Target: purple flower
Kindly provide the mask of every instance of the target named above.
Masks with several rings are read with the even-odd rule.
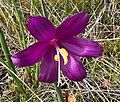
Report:
[[[83,64],[80,61],[80,57],[98,57],[102,55],[103,49],[98,43],[90,39],[82,38],[77,38],[76,36],[84,31],[88,23],[89,18],[87,13],[85,12],[81,12],[83,13],[78,13],[67,18],[61,25],[56,28],[52,24],[48,19],[40,16],[32,17],[29,18],[28,25],[28,29],[32,35],[32,36],[38,40],[38,42],[32,45],[20,52],[16,54],[11,57],[14,64],[15,64],[20,67],[30,66],[36,63],[41,60],[42,60],[41,68],[39,77],[39,81],[49,83],[57,82],[60,70],[61,69],[64,75],[70,79],[70,80],[77,81],[83,80],[86,76],[86,71]]]

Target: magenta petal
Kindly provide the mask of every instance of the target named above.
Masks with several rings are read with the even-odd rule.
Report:
[[[83,38],[79,39],[73,39],[75,38],[71,39],[70,39],[62,42],[62,45],[68,50],[72,53],[78,55],[82,57],[98,57],[102,55],[103,51],[103,49],[101,45],[96,42],[92,40]]]
[[[35,16],[37,17],[30,17],[28,23],[27,27],[28,25],[28,29],[30,32],[37,40],[42,41],[49,41],[49,40],[54,38],[56,31],[55,27],[54,27],[50,21],[46,18],[39,16]]]
[[[47,55],[46,53],[44,60],[43,58],[42,65],[40,70],[39,81],[42,82],[49,83],[53,83],[57,81],[58,77],[58,73],[57,62],[54,61],[55,50],[50,50],[52,51],[47,52]]]
[[[72,37],[79,34],[80,33],[82,33],[85,29],[88,23],[89,18],[87,13],[85,12],[81,12],[83,13],[78,13],[74,15],[67,18],[57,29],[56,37],[59,38],[63,39],[62,38]]]
[[[48,48],[48,45],[44,43],[45,44],[41,43],[41,44],[38,42],[34,44],[25,49],[18,53],[14,55],[13,54],[11,58],[13,62],[13,63],[20,67],[30,66],[36,63],[43,57],[46,52]]]
[[[86,76],[86,71],[83,65],[80,61],[81,60],[79,60],[71,55],[69,55],[69,61],[67,65],[64,65],[62,59],[61,62],[61,69],[64,75],[66,76],[71,80],[75,81],[79,81],[83,80]]]

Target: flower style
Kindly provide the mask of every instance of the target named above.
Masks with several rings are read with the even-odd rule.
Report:
[[[103,49],[101,45],[100,45],[96,42],[90,39],[86,38],[77,38],[76,36],[84,31],[88,23],[89,18],[87,13],[85,12],[81,12],[68,17],[65,21],[63,21],[61,25],[57,27],[53,26],[53,24],[46,18],[39,16],[33,16],[29,18],[28,25],[27,24],[28,29],[34,38],[35,38],[39,41],[34,44],[23,50],[22,51],[15,54],[11,57],[14,64],[15,64],[20,67],[30,66],[36,63],[41,60],[42,60],[41,68],[39,77],[39,81],[48,83],[52,83],[58,81],[60,72],[60,68],[62,70],[63,74],[71,80],[75,81],[79,81],[84,79],[86,76],[86,71],[83,64],[80,61],[80,57],[98,57],[102,55]]]

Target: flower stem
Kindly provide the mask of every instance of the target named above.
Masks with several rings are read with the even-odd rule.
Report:
[[[55,81],[54,86],[57,93],[57,95],[59,102],[64,102],[64,101],[61,89],[60,84],[58,87],[58,85]],[[45,5],[45,1],[43,0],[41,0],[41,4],[43,15],[43,16],[47,18],[47,14]]]
[[[54,86],[57,93],[58,101],[59,102],[64,102],[64,99],[62,94],[61,87],[56,84],[58,83],[54,83]]]
[[[39,71],[40,65],[38,62],[35,66],[35,70],[36,68],[35,73],[35,77],[36,83],[35,81],[35,86],[38,87],[39,83],[38,79],[39,75]]]

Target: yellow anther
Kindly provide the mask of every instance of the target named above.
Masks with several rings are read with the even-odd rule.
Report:
[[[68,57],[63,57],[64,61],[64,65],[66,65],[68,62]]]
[[[68,52],[63,48],[62,48],[60,49],[59,50],[61,55],[66,56],[68,56]]]
[[[64,64],[65,66],[68,62],[68,52],[63,48],[62,48],[58,50],[64,61]],[[59,55],[55,55],[54,58],[55,61],[59,62],[60,60],[60,56]]]
[[[59,49],[59,51],[61,55],[62,56],[64,61],[64,64],[65,66],[68,62],[68,53],[64,48],[60,48],[62,49]]]
[[[60,59],[58,55],[55,55],[54,58],[54,60],[58,62],[59,60],[60,62]]]

